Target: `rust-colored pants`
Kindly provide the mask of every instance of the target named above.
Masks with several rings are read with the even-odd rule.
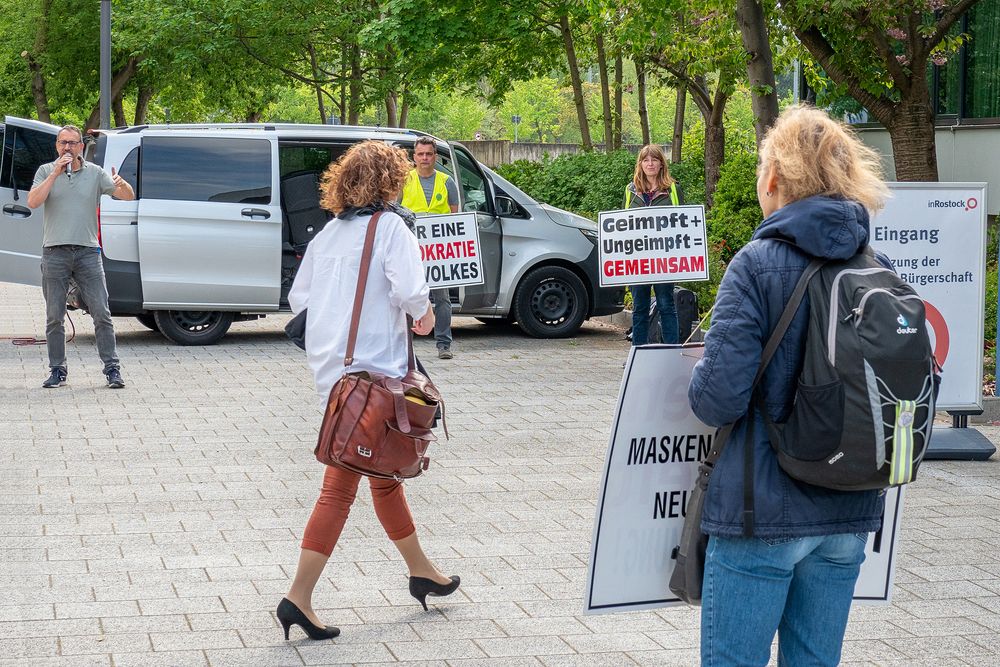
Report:
[[[337,543],[355,499],[361,475],[335,466],[327,466],[321,492],[304,532],[302,548],[322,553],[329,556]],[[407,537],[415,532],[411,514],[405,498],[402,483],[394,480],[368,478],[376,514],[390,540],[396,541]]]

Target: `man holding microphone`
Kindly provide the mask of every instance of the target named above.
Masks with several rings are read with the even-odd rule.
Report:
[[[98,236],[97,210],[101,195],[107,194],[123,200],[135,199],[133,188],[113,169],[110,174],[100,167],[83,159],[84,144],[81,130],[69,124],[57,133],[56,146],[59,156],[54,162],[41,165],[36,174],[26,202],[33,209],[45,204],[43,220],[42,287],[46,305],[46,338],[51,375],[41,386],[51,388],[65,385],[67,377],[64,322],[69,281],[73,278],[79,287],[82,298],[94,321],[96,342],[109,388],[124,388],[118,359]]]

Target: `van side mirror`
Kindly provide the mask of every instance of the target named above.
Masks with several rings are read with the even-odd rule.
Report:
[[[502,217],[519,217],[519,205],[511,198],[504,195],[497,195],[495,198],[495,206],[498,215]]]

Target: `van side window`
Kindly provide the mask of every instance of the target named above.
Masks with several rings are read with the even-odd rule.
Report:
[[[133,187],[137,199],[141,198],[139,178],[139,148],[135,146],[128,154],[123,161],[119,170],[117,170],[120,176]]]
[[[330,163],[340,158],[349,146],[335,145],[328,145],[322,146],[279,143],[279,167],[281,178],[296,172],[308,171],[315,172],[321,175],[329,167]]]
[[[459,177],[459,185],[463,193],[464,211],[490,212],[487,193],[487,186],[484,178],[472,159],[460,149],[456,148],[455,153],[458,165]]]
[[[7,127],[4,138],[2,163],[3,167],[0,177],[0,188],[15,188],[26,192],[30,190],[37,169],[44,163],[54,161],[58,155],[55,146],[55,138],[51,133],[16,127]]]
[[[268,204],[272,199],[271,172],[271,143],[265,139],[185,137],[147,137],[143,139],[140,178],[143,187],[142,196],[147,199]]]

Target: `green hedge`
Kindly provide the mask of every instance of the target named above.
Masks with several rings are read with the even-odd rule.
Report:
[[[623,150],[609,153],[588,152],[563,156],[553,159],[546,156],[541,163],[524,161],[519,161],[499,167],[498,173],[538,200],[559,208],[573,211],[592,219],[601,211],[621,208],[625,186],[632,178],[636,157],[627,151]]]

